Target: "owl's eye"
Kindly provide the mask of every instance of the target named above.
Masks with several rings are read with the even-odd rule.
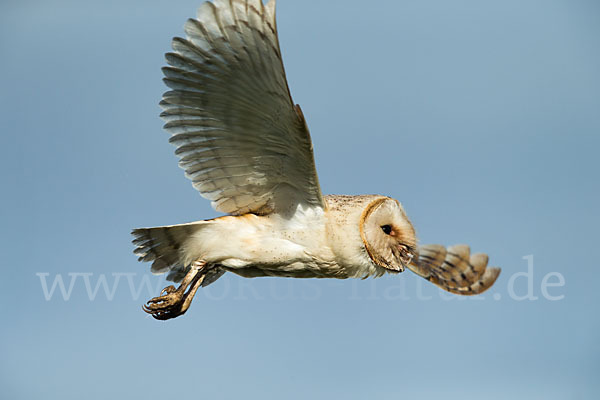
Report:
[[[385,234],[390,235],[392,231],[392,227],[389,225],[382,225],[381,228]]]

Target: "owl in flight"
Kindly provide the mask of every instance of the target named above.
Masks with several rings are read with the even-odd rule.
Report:
[[[274,276],[300,278],[363,278],[403,272],[407,268],[443,289],[456,294],[467,295],[482,293],[494,283],[501,270],[487,267],[488,257],[484,254],[470,254],[469,246],[418,245],[415,231],[402,206],[397,200],[381,195],[322,195],[317,176],[309,131],[300,107],[293,103],[285,76],[276,28],[274,0],[265,5],[259,0],[217,0],[200,5],[196,19],[189,19],[185,25],[186,38],[173,38],[173,52],[165,54],[169,66],[163,68],[164,81],[169,88],[160,102],[166,129],[180,159],[179,164],[200,194],[211,201],[214,208],[228,216],[184,224],[133,230],[135,251],[141,261],[151,261],[153,274],[168,273],[167,279],[179,283],[179,287],[169,286],[142,308],[155,318],[163,321],[186,313],[198,288],[212,283],[227,271],[246,277]]]

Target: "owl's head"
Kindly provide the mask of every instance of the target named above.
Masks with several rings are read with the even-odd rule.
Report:
[[[360,219],[360,234],[366,250],[372,261],[377,265],[393,272],[402,272],[416,253],[416,235],[412,224],[409,220],[399,202],[393,198],[384,197],[375,200],[368,204],[362,213]]]

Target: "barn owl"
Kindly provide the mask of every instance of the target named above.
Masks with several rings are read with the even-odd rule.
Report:
[[[470,254],[469,246],[418,245],[414,228],[399,201],[383,195],[322,195],[317,176],[309,132],[301,108],[292,101],[283,66],[275,20],[275,0],[264,5],[261,0],[217,0],[200,5],[196,19],[189,19],[185,25],[186,38],[173,38],[171,52],[166,54],[168,66],[163,68],[164,81],[169,88],[160,102],[166,129],[180,159],[179,164],[200,194],[211,201],[214,208],[227,216],[183,224],[133,230],[135,251],[141,261],[151,261],[153,274],[168,273],[167,279],[181,284],[177,287],[169,286],[143,306],[144,310],[160,321],[173,318],[186,312],[198,288],[212,283],[227,271],[246,277],[268,276],[302,278],[362,278],[401,273],[407,268],[443,289],[461,295],[479,294],[489,288],[500,274],[500,268],[487,268],[488,258],[486,254]]]

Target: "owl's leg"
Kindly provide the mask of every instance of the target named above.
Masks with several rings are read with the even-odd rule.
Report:
[[[202,284],[207,273],[206,262],[202,261],[196,261],[192,266],[177,289],[171,285],[165,288],[161,292],[161,296],[153,298],[142,306],[143,310],[159,320],[166,320],[174,318],[184,314],[189,307],[198,289]]]

